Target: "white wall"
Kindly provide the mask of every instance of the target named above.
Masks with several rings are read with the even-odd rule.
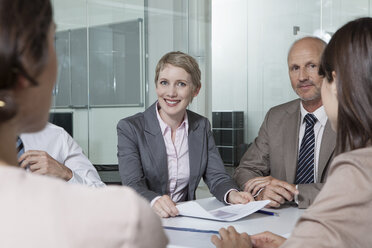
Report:
[[[372,15],[372,0],[332,0],[334,1],[327,0],[323,0],[323,23],[322,23],[325,30],[329,31],[334,32],[344,24],[347,22],[360,17],[368,16]]]
[[[225,110],[237,110],[245,111],[247,107],[246,95],[247,89],[247,71],[248,67],[247,52],[247,32],[248,28],[247,19],[247,5],[248,1],[244,0],[232,0],[227,2],[224,0],[213,0],[212,3],[212,111]]]

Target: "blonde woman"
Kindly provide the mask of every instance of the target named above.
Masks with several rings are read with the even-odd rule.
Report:
[[[195,199],[195,192],[202,177],[213,195],[220,201],[231,204],[240,203],[246,203],[254,199],[248,192],[239,192],[237,186],[225,171],[224,166],[214,142],[209,121],[206,118],[186,109],[194,97],[197,96],[201,87],[200,79],[201,75],[199,67],[194,58],[182,52],[171,52],[164,55],[157,64],[155,81],[158,100],[144,112],[121,120],[117,125],[118,139],[118,151],[119,169],[123,184],[132,187],[149,201],[157,214],[162,217],[177,216],[178,211],[174,203]]]

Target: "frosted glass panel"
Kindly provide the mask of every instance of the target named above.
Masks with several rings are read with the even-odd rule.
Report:
[[[142,79],[142,74],[141,57],[143,53],[141,43],[141,37],[142,19],[137,19],[133,21],[97,26],[89,28],[89,71],[90,83],[89,85],[90,107],[113,106],[143,106],[142,88],[144,83]],[[55,92],[56,97],[55,106],[60,107],[86,107],[88,103],[87,56],[87,28],[77,29],[57,32],[56,37],[56,46],[59,63],[59,72]]]
[[[71,84],[71,77],[70,54],[70,31],[63,31],[61,32],[57,32],[56,35],[55,45],[58,61],[58,71],[56,84],[53,93],[55,97],[53,103],[54,106],[63,106],[68,107],[71,103],[71,96],[70,92]]]
[[[87,31],[86,28],[78,30],[71,30],[70,40],[71,42],[70,51],[71,49],[71,104],[75,107],[83,107],[87,106],[88,102],[88,94],[87,87],[88,83],[87,72]]]
[[[59,64],[58,69],[58,76],[55,88],[55,96],[54,107],[85,107],[88,105],[87,76],[87,30],[84,28],[77,29],[64,31],[60,31],[56,33],[56,47]]]
[[[140,32],[142,23],[142,19],[137,20],[121,23],[98,26],[99,27],[91,27],[89,32],[90,46],[89,52],[90,80],[89,93],[90,91],[90,104],[92,107],[99,106],[107,106],[120,105],[143,106],[142,89],[142,77],[141,56],[143,53],[141,50],[141,41]]]

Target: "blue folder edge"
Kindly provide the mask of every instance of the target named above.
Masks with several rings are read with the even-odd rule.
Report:
[[[204,233],[219,234],[218,231],[210,230],[206,230],[190,228],[177,227],[163,226],[164,229],[172,230],[181,231],[193,232]]]

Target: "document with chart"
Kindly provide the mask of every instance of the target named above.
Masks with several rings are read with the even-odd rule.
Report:
[[[271,201],[266,200],[264,201],[258,201],[250,202],[246,204],[240,204],[230,205],[222,207],[209,211],[205,209],[196,202],[192,201],[187,202],[177,205],[177,209],[178,209],[181,216],[185,216],[199,218],[215,220],[222,221],[234,221],[240,219],[249,215],[265,207]]]

